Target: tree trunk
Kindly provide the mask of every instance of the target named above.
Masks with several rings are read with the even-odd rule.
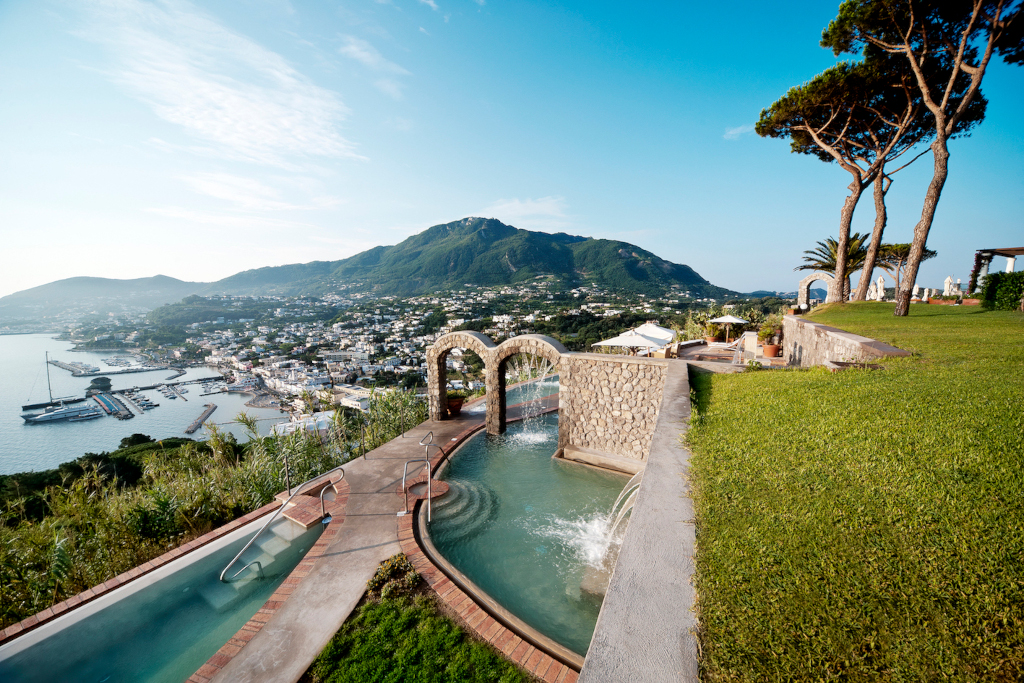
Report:
[[[908,315],[913,286],[915,282],[937,206],[948,172],[948,160],[949,154],[944,133],[941,126],[937,126],[939,129],[937,137],[932,145],[934,160],[933,178],[928,187],[920,220],[915,227],[913,241],[904,277],[896,296],[896,305],[893,316],[903,317]]]
[[[854,298],[857,301],[864,301],[869,287],[871,283],[880,245],[887,222],[887,214],[885,202],[885,196],[891,185],[891,180],[880,170],[874,184],[873,192],[876,215],[872,237],[867,252],[865,262]]]
[[[863,190],[863,185],[859,177],[855,177],[849,186],[850,194],[845,201],[842,209],[839,234],[837,242],[836,263],[833,282],[829,286],[826,303],[846,302],[845,289],[847,278],[847,260],[850,230],[855,209]]]

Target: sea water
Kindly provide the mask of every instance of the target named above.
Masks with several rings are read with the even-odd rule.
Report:
[[[185,398],[168,399],[155,389],[141,393],[159,406],[127,420],[106,416],[89,421],[30,424],[23,422],[21,405],[48,401],[45,355],[64,362],[81,362],[111,371],[118,370],[101,359],[117,356],[117,351],[72,352],[73,344],[45,334],[27,335],[0,335],[0,474],[49,469],[89,452],[96,453],[115,450],[123,438],[135,433],[147,434],[155,439],[178,437],[204,438],[205,429],[188,436],[183,431],[203,412],[205,403],[215,403],[218,407],[206,424],[217,424],[241,440],[245,439],[245,430],[232,420],[242,411],[260,419],[260,433],[267,434],[275,422],[287,421],[287,416],[276,410],[247,408],[244,404],[252,395],[221,393],[203,397],[200,384],[186,385]],[[220,376],[214,369],[199,367],[171,380],[176,371],[172,369],[108,375],[114,390],[195,379]],[[51,365],[49,371],[53,397],[83,397],[93,377],[72,377],[70,372]]]

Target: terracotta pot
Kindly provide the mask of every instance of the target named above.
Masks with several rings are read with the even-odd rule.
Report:
[[[771,358],[779,357],[781,350],[781,345],[775,344],[765,345],[762,347],[764,356]]]
[[[717,337],[706,336],[704,337],[706,344],[710,344],[716,341]]]
[[[463,398],[448,398],[448,414],[453,417],[460,415],[465,399]]]

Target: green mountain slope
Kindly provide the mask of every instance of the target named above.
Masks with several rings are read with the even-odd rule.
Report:
[[[343,286],[372,290],[380,294],[412,295],[468,285],[491,286],[523,282],[544,276],[552,278],[566,288],[589,284],[625,292],[659,294],[675,286],[696,296],[722,297],[736,294],[708,282],[688,266],[672,263],[634,245],[619,241],[535,232],[512,227],[494,219],[470,218],[435,226],[392,246],[377,247],[343,260],[315,262],[246,270],[214,283],[185,282],[164,276],[126,280],[86,277],[62,280],[0,298],[0,321],[37,320],[87,312],[105,313],[141,308],[152,309],[194,294],[279,295],[326,294]]]
[[[76,277],[60,280],[11,294],[0,298],[0,320],[25,319],[41,319],[69,313],[79,313],[86,309],[95,309],[101,314],[133,308],[152,309],[167,303],[172,303],[208,288],[208,283],[187,282],[161,275],[150,277],[124,280],[96,277]]]
[[[618,241],[528,231],[506,225],[495,219],[468,218],[460,221],[434,226],[393,246],[375,248],[344,260],[246,271],[213,284],[210,291],[228,293],[277,293],[286,294],[321,293],[341,284],[358,285],[386,294],[415,294],[470,284],[489,286],[521,282],[541,276],[552,276],[567,287],[589,284],[618,290],[654,294],[675,285],[701,296],[724,296],[730,292],[712,285],[688,266],[671,263],[634,245]]]

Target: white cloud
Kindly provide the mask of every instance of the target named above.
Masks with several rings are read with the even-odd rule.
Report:
[[[218,172],[198,172],[180,179],[199,194],[229,202],[233,210],[262,213],[275,211],[321,209],[337,205],[341,202],[336,198],[328,196],[317,196],[310,198],[304,205],[284,201],[279,190],[256,179]],[[310,190],[317,186],[316,182],[306,178],[297,179],[293,176],[274,179],[278,185],[289,186],[293,192],[304,192],[308,198]]]
[[[274,211],[300,208],[280,200],[280,192],[256,180],[223,173],[200,172],[190,176],[183,177],[182,180],[198,193],[233,203],[239,208],[252,211]]]
[[[429,36],[430,34],[423,26],[419,27],[419,31],[423,33],[424,34]]]
[[[228,29],[192,5],[175,0],[156,5],[133,0],[112,0],[89,4],[87,24],[78,35],[104,45],[116,59],[110,77],[147,105],[163,120],[185,129],[189,134],[205,142],[219,156],[287,167],[289,157],[357,157],[352,144],[338,132],[347,110],[336,93],[314,84],[277,54]]]
[[[754,130],[754,125],[743,125],[733,128],[726,129],[726,130],[723,136],[724,139],[731,140],[737,139],[743,135]]]
[[[345,36],[346,43],[339,49],[340,53],[357,61],[373,71],[398,75],[409,75],[409,72],[397,64],[386,59],[381,54],[373,45],[366,41],[352,36]]]
[[[402,98],[401,84],[392,79],[382,79],[374,82],[375,88],[397,100]]]
[[[548,230],[565,228],[569,223],[566,212],[567,204],[564,198],[559,196],[549,196],[536,199],[500,199],[481,211],[470,215],[477,215],[496,218],[508,224],[523,228],[531,228]]]
[[[428,6],[435,11],[438,11],[438,6],[434,0],[419,0],[420,3]]]
[[[379,90],[397,100],[402,98],[402,85],[395,77],[411,75],[408,71],[399,65],[386,59],[373,45],[366,41],[352,36],[345,36],[345,45],[338,49],[340,53],[353,59],[373,71],[386,76],[374,82],[374,86]]]

